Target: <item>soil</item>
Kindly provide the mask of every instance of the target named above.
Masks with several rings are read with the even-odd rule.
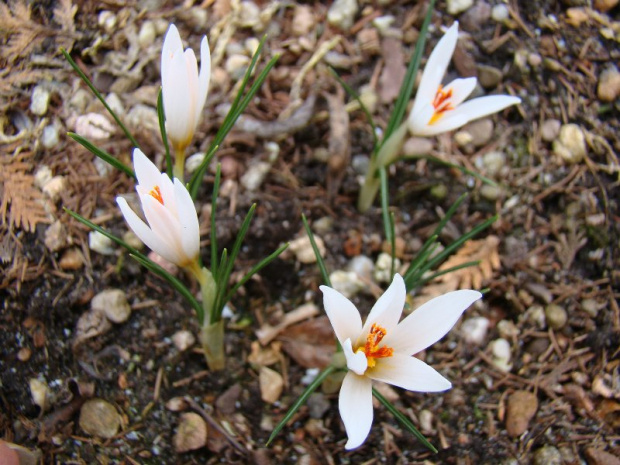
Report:
[[[376,261],[385,244],[379,203],[362,215],[356,209],[361,164],[372,150],[371,128],[363,112],[351,109],[345,129],[330,117],[350,101],[326,67],[328,61],[357,93],[369,85],[378,100],[371,110],[375,125],[384,129],[394,104],[388,95],[413,52],[425,6],[408,2],[362,2],[352,24],[341,28],[326,21],[329,5],[320,2],[297,4],[255,2],[262,15],[248,7],[246,20],[226,32],[237,2],[222,0],[177,4],[161,0],[125,2],[16,1],[2,7],[0,23],[2,171],[1,230],[0,437],[29,451],[35,463],[81,464],[196,463],[267,463],[620,464],[620,358],[618,165],[619,137],[618,8],[613,1],[595,1],[592,9],[577,1],[496,4],[478,0],[462,14],[450,15],[441,1],[433,14],[426,57],[446,27],[458,18],[462,34],[448,76],[492,76],[484,92],[518,95],[523,103],[485,119],[493,131],[484,138],[474,126],[432,139],[431,155],[468,172],[427,159],[403,159],[389,169],[391,205],[402,263],[408,264],[452,204],[464,193],[469,194],[439,238],[444,246],[497,213],[498,219],[461,256],[483,262],[471,272],[437,280],[416,291],[411,300],[468,285],[488,289],[481,304],[470,307],[454,330],[420,356],[454,383],[447,393],[414,393],[390,387],[381,390],[440,451],[431,454],[378,403],[371,433],[362,448],[345,452],[346,435],[338,413],[337,390],[324,385],[295,415],[269,447],[264,446],[271,432],[303,390],[307,370],[326,362],[334,351],[333,334],[322,312],[319,269],[289,253],[265,268],[232,299],[226,333],[227,369],[210,373],[198,344],[185,349],[174,342],[174,335],[186,329],[196,337],[200,330],[190,306],[163,281],[143,269],[118,247],[106,256],[91,249],[87,229],[62,210],[66,206],[120,236],[128,231],[114,198],[133,191],[132,181],[122,173],[106,169],[65,133],[76,130],[76,117],[89,113],[109,116],[58,52],[64,46],[104,95],[114,94],[124,109],[123,117],[145,152],[162,167],[163,151],[154,113],[159,84],[159,55],[167,23],[175,22],[187,44],[197,51],[201,36],[208,34],[214,60],[209,98],[190,153],[205,151],[222,121],[222,106],[235,99],[234,56],[248,57],[245,41],[267,34],[264,56],[282,55],[243,117],[217,152],[225,174],[218,204],[217,234],[220,247],[231,247],[247,211],[254,202],[258,207],[233,275],[233,281],[283,243],[303,236],[302,213],[325,244],[327,270],[345,269],[353,256],[364,255]],[[122,289],[132,309],[130,319],[78,344],[76,323],[89,309],[93,297],[106,289]],[[79,420],[84,404],[93,398],[106,400],[120,417],[120,431],[107,438],[87,432]],[[175,440],[184,413],[197,412],[207,425],[207,445],[184,453]],[[554,147],[561,125],[575,124],[584,138],[585,155],[575,162],[566,161]],[[282,329],[274,341],[261,345],[256,332],[306,304],[317,305],[317,315]],[[213,169],[206,176],[197,200],[206,264]],[[116,127],[96,143],[129,165],[132,145]],[[259,380],[265,365],[280,374],[285,387],[275,403],[265,402]],[[534,413],[515,434],[511,427],[522,390],[535,395]],[[65,182],[55,196],[33,185],[43,166]],[[365,312],[388,284],[375,281],[351,300]],[[306,72],[298,95],[295,80],[315,52],[339,35],[329,55]],[[272,165],[258,188],[249,191],[243,177],[262,161]],[[501,337],[510,345],[510,367],[503,371],[494,358],[494,342]],[[49,90],[50,101],[41,113],[31,105],[36,86]],[[489,326],[477,340],[461,328],[477,316]],[[372,19],[390,14],[394,21],[381,37]],[[603,73],[615,71],[615,95],[606,98]],[[492,8],[504,5],[509,16],[502,24],[490,18]],[[64,230],[58,246],[50,246],[55,222]],[[43,143],[48,126],[59,135],[59,141]],[[550,305],[567,318],[563,323],[549,318]],[[44,402],[35,396],[34,378],[43,386]],[[317,98],[306,116],[298,104]],[[198,288],[177,269],[178,276],[198,295]],[[268,349],[275,354],[275,363],[260,362]],[[472,172],[495,180],[493,187]],[[154,36],[147,36],[145,22],[153,26]],[[20,194],[10,189],[20,179]]]

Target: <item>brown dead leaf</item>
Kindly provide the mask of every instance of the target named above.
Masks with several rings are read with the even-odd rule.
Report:
[[[406,73],[405,58],[402,50],[401,41],[393,38],[385,38],[381,43],[382,54],[385,64],[379,79],[379,96],[382,103],[388,103],[393,101],[397,96]]]
[[[300,323],[290,327],[283,331],[279,338],[282,342],[284,351],[295,360],[295,362],[305,368],[322,368],[326,366],[331,362],[332,356],[335,350],[335,337],[331,324],[326,316],[322,316],[317,318]]]
[[[350,163],[349,115],[345,108],[344,97],[344,91],[342,87],[338,85],[336,95],[325,95],[328,104],[330,117],[329,119],[330,125],[329,145],[328,150],[329,154],[328,165],[329,168],[327,180],[327,190],[331,199],[336,195],[346,171],[346,166]]]

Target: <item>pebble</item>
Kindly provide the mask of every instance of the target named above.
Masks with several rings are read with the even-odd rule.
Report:
[[[77,270],[82,268],[84,264],[84,258],[79,248],[74,247],[65,251],[62,255],[59,261],[59,265],[61,269],[66,270]]]
[[[37,378],[31,378],[29,381],[29,387],[31,396],[34,404],[38,406],[43,413],[47,409],[49,402],[50,395],[49,390],[47,383]]]
[[[51,168],[46,165],[42,165],[35,173],[34,178],[34,185],[38,188],[42,190],[43,186],[52,179],[53,176]]]
[[[485,153],[482,159],[482,162],[488,176],[495,176],[500,175],[502,170],[506,165],[506,157],[505,153],[498,151],[492,151]]]
[[[510,395],[507,402],[506,415],[506,429],[509,436],[514,437],[521,436],[528,428],[530,422],[536,413],[538,408],[538,401],[536,395],[528,391],[516,391]]]
[[[545,313],[547,325],[553,329],[558,330],[562,328],[566,325],[567,321],[567,314],[566,310],[562,307],[558,305],[554,304],[549,304],[545,309]]]
[[[261,394],[261,399],[265,402],[272,404],[279,400],[283,390],[284,382],[282,375],[270,368],[264,366],[260,368],[259,377],[259,383]]]
[[[597,90],[597,94],[599,99],[604,102],[611,102],[620,96],[620,73],[614,65],[605,69],[600,75]]]
[[[117,19],[115,14],[108,10],[102,10],[98,16],[98,24],[105,32],[109,34],[113,32],[117,23]]]
[[[465,31],[473,32],[478,30],[487,23],[491,15],[491,6],[485,0],[478,0],[475,5],[463,14],[459,19],[459,24]]]
[[[119,289],[109,289],[101,292],[94,296],[91,302],[91,309],[95,312],[100,312],[106,315],[107,318],[114,323],[122,323],[128,320],[131,314],[131,308],[127,300],[125,292]]]
[[[586,457],[588,465],[620,465],[620,458],[616,455],[610,453],[603,450],[592,447],[588,447],[585,452]]]
[[[594,0],[593,3],[594,8],[604,13],[607,12],[613,8],[618,4],[618,0]]]
[[[575,124],[566,124],[561,127],[558,139],[553,142],[553,150],[565,163],[573,164],[582,161],[586,154],[586,146],[585,137],[580,127]]]
[[[447,12],[451,15],[455,16],[467,10],[472,7],[474,3],[473,0],[447,0]]]
[[[347,270],[356,273],[356,275],[363,279],[370,280],[374,269],[374,263],[370,257],[363,255],[359,255],[352,258],[347,265]]]
[[[185,165],[186,171],[190,174],[194,173],[198,169],[202,163],[206,155],[205,153],[199,153],[195,153],[189,156],[186,160]]]
[[[376,281],[382,283],[387,283],[392,281],[391,269],[392,261],[390,254],[384,253],[380,253],[375,264],[375,269],[373,274]],[[399,269],[401,265],[401,261],[396,257],[394,264],[395,271]]]
[[[403,146],[402,152],[405,157],[413,157],[417,156],[428,155],[433,149],[434,144],[432,138],[414,137],[409,137],[405,142]]]
[[[78,116],[75,120],[75,124],[74,125],[76,133],[90,140],[99,139],[107,139],[114,133],[115,129],[114,125],[103,115],[96,113],[86,113],[88,114]]]
[[[502,320],[497,323],[496,327],[501,338],[507,339],[516,338],[520,333],[520,331],[516,325],[512,321],[508,320]]]
[[[429,409],[424,409],[419,412],[420,427],[423,433],[429,434],[433,432],[433,426],[432,428],[433,418],[433,414]]]
[[[153,44],[156,37],[156,28],[154,22],[149,20],[147,20],[142,23],[138,36],[138,44],[144,49],[148,48],[149,46]]]
[[[91,231],[89,234],[89,248],[94,251],[100,254],[105,255],[113,255],[115,252],[114,242],[110,239],[97,231]]]
[[[79,424],[82,430],[88,435],[106,439],[112,438],[118,433],[121,423],[120,417],[115,407],[103,399],[92,399],[85,402],[81,409],[79,419]]]
[[[582,300],[581,304],[582,308],[587,314],[593,318],[596,318],[601,308],[601,306],[596,300],[591,298],[587,298],[587,299]]]
[[[175,346],[178,350],[182,352],[188,349],[196,343],[196,339],[192,332],[187,330],[181,330],[174,333],[172,340]]]
[[[500,338],[495,340],[490,343],[491,353],[493,359],[493,363],[495,367],[502,371],[506,372],[510,371],[512,367],[512,363],[510,363],[511,355],[511,350],[509,342],[502,338]]]
[[[351,162],[352,167],[356,174],[361,175],[365,175],[369,168],[370,161],[368,155],[354,155]]]
[[[136,234],[131,230],[127,230],[122,236],[122,240],[128,245],[140,251],[141,250],[145,248],[144,244]]]
[[[464,321],[460,328],[460,332],[467,343],[477,345],[481,345],[485,340],[490,323],[490,320],[484,317],[473,317]]]
[[[40,140],[42,145],[47,149],[51,149],[55,147],[59,142],[59,136],[58,129],[55,124],[50,124],[52,125],[45,126],[42,132]]]
[[[67,233],[61,221],[57,220],[51,225],[46,229],[45,234],[44,243],[48,250],[52,252],[57,252],[62,249],[67,245]]]
[[[134,127],[154,131],[159,131],[159,121],[157,111],[156,109],[148,105],[142,104],[137,104],[130,109],[127,115],[127,123]]]
[[[251,60],[248,56],[240,54],[234,54],[227,58],[225,65],[225,69],[229,76],[234,80],[238,80],[242,78],[246,72]]]
[[[65,191],[66,186],[66,182],[64,176],[55,176],[43,185],[42,192],[53,202],[57,202],[60,198],[61,192]]]
[[[498,86],[502,79],[503,75],[501,70],[491,66],[481,64],[477,66],[478,74],[478,81],[483,88],[488,89],[493,89]]]
[[[472,144],[473,138],[471,134],[467,131],[465,130],[461,130],[457,132],[456,132],[453,137],[456,144],[461,148],[466,148]]]
[[[292,22],[291,23],[291,32],[297,36],[303,36],[309,34],[315,26],[316,20],[313,10],[309,5],[296,5]]]
[[[494,21],[502,23],[508,19],[510,15],[508,7],[506,4],[501,4],[501,3],[492,7],[491,13],[491,17]]]
[[[446,185],[444,183],[440,183],[431,187],[430,194],[434,199],[441,200],[445,199],[448,193],[448,189]]]
[[[117,115],[125,115],[125,108],[123,103],[118,94],[114,92],[109,92],[105,98],[108,105]]]
[[[500,186],[487,184],[483,184],[480,189],[480,194],[483,199],[490,201],[495,201],[501,198],[504,194],[503,190]]]
[[[179,425],[173,439],[174,446],[177,453],[182,453],[199,449],[205,446],[207,442],[207,424],[201,416],[193,412],[182,413],[180,417]]]
[[[34,115],[42,116],[46,114],[48,109],[48,106],[51,94],[49,90],[42,86],[38,84],[33,90],[31,98],[30,110]]]
[[[553,142],[558,136],[560,132],[561,124],[560,120],[554,119],[549,119],[544,121],[541,127],[541,136],[544,141],[549,142]]]
[[[562,457],[558,449],[553,446],[547,445],[540,448],[534,452],[533,457],[533,465],[562,465],[563,463]]]
[[[241,185],[248,191],[255,191],[259,188],[269,172],[271,165],[269,162],[259,161],[251,164],[243,175],[240,180]]]
[[[483,118],[470,123],[464,126],[463,130],[467,131],[471,136],[471,143],[476,147],[480,147],[486,145],[491,139],[493,135],[494,126],[493,121],[489,118]]]
[[[316,257],[308,236],[305,235],[290,242],[288,250],[293,253],[298,261],[305,264],[316,263]],[[326,252],[324,242],[321,237],[315,234],[314,237],[315,242],[321,257],[324,257]]]
[[[311,418],[318,419],[322,418],[325,413],[331,408],[331,404],[324,394],[319,392],[313,392],[308,399],[307,404]]]
[[[253,28],[260,25],[260,9],[254,2],[248,1],[241,2],[238,17],[237,19],[239,26],[244,27]]]
[[[331,287],[336,290],[349,299],[361,291],[366,288],[366,284],[360,278],[357,273],[350,271],[336,270],[330,274]]]
[[[533,324],[540,329],[544,329],[546,326],[546,318],[544,310],[542,306],[538,305],[533,305],[527,309],[524,315],[525,320]]]
[[[348,30],[354,23],[355,17],[358,11],[358,5],[356,0],[335,0],[329,9],[327,15],[327,19],[330,24],[342,30]]]

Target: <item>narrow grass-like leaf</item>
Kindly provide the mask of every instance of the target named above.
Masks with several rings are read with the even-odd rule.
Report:
[[[425,46],[430,22],[436,0],[431,0],[428,5],[428,9],[423,22],[413,56],[410,62],[393,110],[384,134],[383,142],[397,129],[400,125],[403,118],[415,84],[417,74]]]
[[[373,387],[372,391],[375,398],[377,398],[396,419],[419,440],[426,447],[433,452],[435,453],[439,452],[437,450],[412,423],[411,420],[404,415],[395,407],[378,391]]]
[[[217,281],[219,268],[217,263],[218,249],[217,238],[216,223],[217,201],[219,191],[221,176],[221,164],[218,163],[216,167],[216,173],[213,186],[210,223],[211,261],[211,272]]]
[[[388,181],[387,170],[383,166],[379,168],[380,180],[381,206],[386,241],[390,243],[391,250],[390,253],[391,258],[390,279],[395,274],[395,232],[394,217],[393,213],[389,211],[389,202]]]
[[[439,244],[436,240],[438,236],[430,236],[434,238],[433,241],[427,241],[424,245],[408,268],[403,277],[407,291],[409,291],[418,286],[417,276],[421,276],[418,273],[420,268],[435,251],[439,246]]]
[[[173,163],[172,158],[170,152],[168,139],[166,130],[165,125],[165,116],[163,104],[163,92],[161,87],[158,94],[157,107],[159,126],[163,144],[165,149],[166,171],[168,175],[172,180],[173,177]]]
[[[135,178],[135,173],[131,168],[124,164],[112,155],[95,145],[84,137],[72,132],[68,132],[67,135],[98,157],[115,168],[124,172],[131,177]]]
[[[236,284],[233,286],[224,299],[224,303],[230,301],[238,289],[243,285],[255,274],[270,263],[276,258],[287,248],[289,244],[287,243],[281,246],[275,251],[267,257],[263,258],[260,262],[250,269],[250,271],[244,275],[242,279]]]
[[[459,170],[460,171],[465,174],[472,176],[486,184],[494,186],[499,186],[495,181],[476,172],[468,169],[462,166],[451,163],[430,155],[424,155],[426,156],[414,157],[425,159],[431,162]]]
[[[169,273],[162,267],[152,261],[146,256],[119,238],[75,212],[67,208],[63,208],[67,213],[78,221],[107,237],[119,245],[125,248],[129,252],[132,257],[144,266],[170,283],[174,289],[178,291],[183,297],[185,297],[195,310],[200,321],[202,321],[204,313],[202,306],[186,287],[176,278]]]
[[[479,265],[480,259],[476,261],[471,261],[440,271],[424,277],[419,280],[416,284],[416,286],[421,286],[426,283],[431,281],[438,277],[452,272],[461,269]]]
[[[274,429],[265,445],[268,446],[279,433],[286,424],[306,401],[313,392],[319,387],[326,377],[336,370],[335,366],[330,365],[322,371],[308,387],[304,391],[301,395],[289,409],[284,417]]]
[[[331,282],[324,262],[317,245],[312,232],[308,223],[306,216],[302,212],[302,221],[305,229],[308,236],[316,258],[319,269],[323,279],[324,284],[331,287]]]
[[[378,140],[376,128],[374,121],[370,112],[363,102],[360,97],[355,90],[348,85],[341,77],[334,68],[330,66],[329,70],[339,83],[351,97],[357,101],[360,107],[372,129],[373,141],[373,146],[375,151],[378,147]]]
[[[72,67],[84,82],[101,102],[125,134],[126,136],[131,142],[133,146],[139,148],[138,144],[134,137],[116,114],[108,104],[102,94],[97,90],[92,82],[75,62],[64,48],[60,48],[61,52]]]

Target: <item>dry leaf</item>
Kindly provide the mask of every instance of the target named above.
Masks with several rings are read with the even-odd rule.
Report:
[[[295,360],[295,362],[305,368],[325,367],[331,362],[332,356],[335,350],[335,337],[331,324],[326,316],[320,317],[306,321],[290,327],[283,331],[279,338],[282,342],[284,351]]]
[[[397,96],[406,73],[405,60],[401,45],[401,41],[393,38],[385,38],[381,43],[382,56],[384,57],[385,65],[379,79],[379,94],[381,102],[386,103],[392,102]]]

